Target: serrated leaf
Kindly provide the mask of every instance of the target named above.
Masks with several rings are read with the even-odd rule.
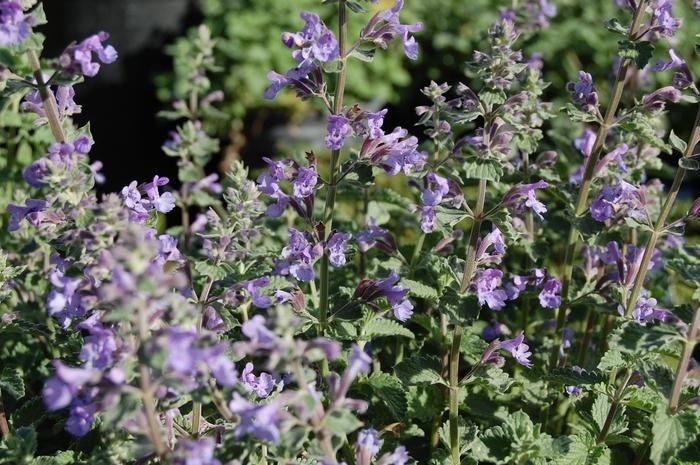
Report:
[[[638,69],[642,69],[646,66],[654,51],[654,45],[648,41],[640,41],[622,40],[618,42],[619,47],[618,54],[622,58],[632,60],[634,61]]]
[[[621,23],[617,18],[613,18],[605,23],[605,27],[610,31],[623,35],[628,35],[628,29],[624,26]]]
[[[580,435],[573,435],[568,437],[570,441],[562,444],[563,453],[559,455],[554,463],[557,465],[609,465],[611,462],[611,456],[609,448],[604,444],[596,444],[595,439],[585,433]]]
[[[216,281],[220,280],[226,277],[227,273],[223,267],[215,266],[209,263],[205,262],[197,262],[194,267],[196,272],[201,275],[212,279]]]
[[[403,360],[395,368],[395,374],[402,380],[404,384],[412,385],[423,384],[438,384],[447,385],[441,374],[442,366],[439,358],[434,356],[420,355]]]
[[[415,336],[413,332],[396,321],[382,318],[376,318],[367,323],[364,327],[362,333],[363,339],[370,339],[374,337],[385,336],[401,336],[413,339]]]
[[[664,465],[670,463],[671,460],[678,452],[695,439],[700,431],[700,417],[694,410],[683,410],[671,416],[667,411],[665,404],[660,404],[652,421],[652,443],[650,451],[650,459],[656,465]]]
[[[354,415],[350,411],[346,409],[339,410],[335,409],[326,416],[324,424],[332,434],[343,437],[348,434],[354,431],[362,426],[362,422]]]
[[[431,302],[437,302],[439,298],[438,291],[435,289],[423,283],[409,279],[402,278],[400,284],[401,286],[409,289],[410,295],[419,298],[427,300]]]
[[[463,175],[465,179],[481,179],[498,182],[503,174],[503,169],[499,161],[492,159],[485,159],[474,156],[466,158],[462,166],[464,173]]]
[[[577,386],[600,383],[606,380],[604,376],[595,371],[576,371],[572,368],[558,368],[552,370],[545,375],[544,379],[548,381],[565,385],[573,385]]]
[[[0,376],[0,388],[11,397],[17,399],[24,397],[25,393],[25,387],[22,375],[22,373],[19,368],[4,367]]]
[[[392,413],[396,419],[403,419],[406,413],[407,407],[407,400],[405,390],[400,380],[395,376],[381,372],[374,372],[367,380],[375,393],[384,403]]]

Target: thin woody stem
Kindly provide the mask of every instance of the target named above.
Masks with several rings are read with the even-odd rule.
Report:
[[[61,143],[65,142],[65,136],[59,116],[55,97],[46,84],[44,80],[38,55],[32,50],[27,52],[29,61],[31,66],[38,90],[41,96],[43,108],[49,123],[53,136],[56,141]]]
[[[689,361],[697,341],[698,329],[700,326],[700,306],[698,306],[695,311],[693,322],[688,330],[682,353],[676,371],[671,395],[669,401],[669,410],[672,415],[677,411],[682,387],[687,375]]]
[[[8,437],[10,434],[10,430],[6,415],[2,396],[2,392],[0,390],[0,432],[4,438]]]
[[[333,114],[337,115],[342,112],[345,87],[347,76],[347,43],[348,29],[346,0],[339,0],[339,20],[338,24],[340,56],[342,61],[342,69],[338,75],[333,103]],[[337,180],[340,157],[340,150],[333,150],[331,154],[328,190],[323,214],[324,240],[328,240],[332,230],[334,212],[337,189]],[[329,257],[325,252],[321,259],[320,278],[319,334],[324,334],[328,323],[329,295]]]
[[[685,169],[679,166],[676,171],[675,177],[668,195],[665,201],[652,231],[644,247],[644,251],[641,263],[635,278],[631,293],[626,307],[625,316],[630,319],[635,308],[643,287],[651,258],[656,247],[656,243],[662,234],[666,226],[666,222],[681,187],[685,174]],[[683,158],[688,158],[692,156],[695,148],[700,140],[700,107],[699,109],[696,118]]]
[[[461,460],[459,434],[459,375],[460,347],[463,330],[462,326],[458,325],[455,329],[453,336],[452,345],[450,355],[449,382],[449,422],[450,448],[452,463],[454,465],[459,465]]]
[[[214,282],[213,278],[210,278],[203,290],[197,305],[197,322],[196,329],[198,334],[200,334],[203,323],[203,317],[206,304]],[[199,402],[193,402],[191,432],[192,436],[198,437],[201,423],[202,411],[202,404]]]
[[[614,121],[625,87],[627,72],[631,63],[630,60],[624,60],[619,67],[608,107],[602,122],[599,127],[594,145],[590,155],[586,161],[584,172],[575,207],[575,219],[581,217],[588,208],[588,201],[594,176],[594,171],[604,147],[605,140]],[[558,310],[555,340],[550,357],[550,368],[555,368],[558,363],[559,348],[568,309],[570,288],[573,271],[573,264],[579,238],[579,234],[573,222],[569,231],[564,258],[562,276],[562,304]],[[637,7],[629,34],[630,41],[636,39],[649,0],[641,0]]]

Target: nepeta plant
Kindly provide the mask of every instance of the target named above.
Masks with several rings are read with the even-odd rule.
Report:
[[[700,102],[690,65],[673,47],[659,52],[681,26],[670,0],[617,1],[622,19],[609,20],[606,27],[620,38],[611,91],[583,69],[559,90],[543,80],[544,57],[523,52],[523,43],[556,20],[556,7],[548,1],[526,1],[502,10],[468,65],[463,83],[425,83],[414,129],[384,126],[390,110],[344,99],[350,60],[366,62],[398,45],[407,59],[418,60],[422,24],[405,21],[402,0],[386,8],[374,1],[337,0],[300,16],[300,31],[281,35],[295,63],[293,69],[269,71],[268,100],[292,91],[325,115],[326,134],[317,149],[278,160],[263,156],[264,168],[253,178],[241,162],[233,162],[224,176],[206,171],[220,144],[208,131],[212,120],[228,117],[216,108],[224,94],[213,87],[215,38],[203,25],[176,49],[172,108],[160,114],[176,125],[162,148],[178,165],[178,181],[153,173],[99,199],[92,187],[106,176],[89,155],[94,142],[88,126],[77,128],[70,118],[81,110],[74,87],[119,57],[103,31],[70,45],[57,58],[41,60],[43,9],[31,1],[1,0],[0,5],[0,104],[15,120],[3,148],[5,233],[0,238],[0,353],[4,362],[0,377],[0,463],[158,463],[210,465],[271,462],[376,465],[491,463],[504,464],[692,463],[700,459],[697,369],[692,358],[700,324],[700,248],[684,242],[684,226],[700,217],[700,199],[685,213],[674,207],[687,171],[700,169],[695,151],[700,138],[700,116],[685,140],[668,130],[666,114],[679,104]],[[652,176],[662,168],[661,152],[682,154],[670,189]],[[672,72],[671,84],[657,88],[647,76]],[[350,21],[363,24],[356,37],[348,33]],[[323,20],[321,14],[337,18],[337,26]],[[561,112],[552,101],[568,100]]]

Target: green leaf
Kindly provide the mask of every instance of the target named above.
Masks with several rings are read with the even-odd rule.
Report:
[[[19,399],[25,396],[25,387],[22,375],[22,373],[19,368],[4,367],[0,376],[0,388],[10,396],[13,398]]]
[[[672,129],[669,136],[669,139],[671,143],[671,144],[676,150],[682,154],[687,150],[687,143],[676,135]]]
[[[195,263],[195,271],[202,276],[210,278],[216,281],[220,280],[226,277],[227,273],[225,269],[221,267],[215,266],[205,261]]]
[[[609,465],[611,462],[611,454],[609,448],[604,444],[596,444],[595,439],[587,433],[581,433],[583,434],[568,436],[569,442],[561,441],[562,454],[558,456],[555,465]]]
[[[570,103],[561,109],[566,112],[570,119],[575,122],[593,122],[598,120],[595,114],[590,113],[582,111],[575,107],[573,104]]]
[[[618,42],[619,47],[618,54],[621,58],[626,59],[633,60],[638,68],[641,69],[645,67],[652,55],[654,50],[654,46],[651,42],[645,41],[638,41],[638,42],[627,40],[622,40]]]
[[[74,451],[60,451],[51,456],[45,456],[35,457],[30,463],[30,465],[70,465],[79,463],[78,460],[77,453]]]
[[[578,386],[601,383],[607,379],[596,371],[583,371],[579,373],[571,368],[556,368],[545,375],[544,379],[548,381],[564,385],[574,385]]]
[[[605,27],[610,31],[616,33],[626,36],[628,35],[628,28],[622,25],[620,21],[616,18],[613,18],[605,23]]]
[[[498,160],[481,158],[476,156],[471,156],[466,158],[462,166],[464,173],[463,175],[465,179],[483,179],[498,182],[503,174],[503,169],[500,162]]]
[[[692,171],[696,171],[700,170],[700,162],[693,158],[689,158],[683,157],[678,160],[678,166],[685,170]]]
[[[435,210],[436,210],[436,218],[439,224],[449,226],[450,230],[456,225],[462,221],[466,219],[472,217],[468,214],[462,210],[455,209],[442,206],[438,206]]]
[[[363,339],[368,340],[374,337],[385,336],[400,336],[407,337],[411,339],[415,337],[413,332],[394,320],[375,318],[365,325],[362,332]]]
[[[672,458],[682,449],[695,439],[700,431],[700,415],[692,410],[683,410],[671,416],[667,411],[665,404],[660,404],[652,421],[652,434],[653,438],[650,453],[650,458],[655,465],[664,465],[670,463]]]
[[[421,355],[402,360],[394,369],[397,376],[402,380],[404,384],[410,385],[423,384],[438,384],[447,385],[441,374],[442,366],[439,358],[434,356]]]
[[[381,372],[374,372],[367,380],[374,392],[384,403],[392,413],[396,419],[400,420],[404,418],[407,410],[407,399],[405,390],[400,380],[395,376]]]
[[[335,409],[328,414],[325,418],[325,425],[332,434],[343,437],[361,427],[363,423],[347,409],[343,409],[341,410]]]
[[[409,289],[411,295],[415,297],[427,300],[431,302],[437,303],[439,299],[438,291],[432,287],[420,282],[409,279],[402,278],[400,284],[401,286]]]

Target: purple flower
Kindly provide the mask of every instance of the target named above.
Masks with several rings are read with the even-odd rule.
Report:
[[[75,91],[71,85],[61,85],[56,87],[55,95],[58,113],[61,119],[72,115],[82,113],[82,107],[74,102]],[[21,105],[21,110],[36,113],[41,118],[46,118],[46,114],[43,106],[43,102],[40,94],[37,89],[26,94],[25,98]],[[54,94],[54,91],[49,88],[49,93]]]
[[[326,143],[326,147],[332,150],[339,150],[343,147],[346,138],[353,134],[353,130],[349,119],[342,115],[331,115],[328,117]]]
[[[405,465],[410,458],[408,453],[404,446],[399,446],[391,453],[384,454],[377,462],[377,465]]]
[[[435,207],[430,206],[426,206],[421,209],[421,230],[427,234],[433,232],[436,228],[436,216]]]
[[[485,341],[490,342],[500,337],[508,328],[494,319],[489,325],[485,326],[482,332],[482,337]]]
[[[175,262],[181,262],[185,260],[180,253],[179,249],[177,247],[177,240],[175,237],[165,234],[158,236],[159,246],[158,256],[156,260],[159,263],[163,264],[168,261]]]
[[[586,157],[590,156],[593,150],[597,136],[596,133],[589,128],[586,127],[578,138],[576,138],[574,144],[576,148]]]
[[[601,158],[594,168],[594,175],[599,176],[606,168],[610,163],[614,162],[617,166],[619,173],[626,173],[628,169],[622,156],[629,151],[629,147],[623,143],[618,146],[612,151]]]
[[[379,437],[379,433],[373,428],[365,429],[359,432],[357,438],[355,445],[355,451],[356,465],[370,465],[380,450],[381,444]]]
[[[397,126],[393,132],[376,139],[367,138],[364,142],[359,155],[360,159],[368,159],[372,164],[382,167],[388,175],[392,176],[397,174],[402,171],[408,176],[412,173],[421,171],[425,165],[427,157],[427,153],[418,151],[418,138],[409,135],[407,130]]]
[[[254,365],[248,361],[241,375],[241,382],[244,388],[249,391],[254,392],[258,398],[264,398],[268,397],[274,388],[275,382],[270,374],[263,372],[257,377],[253,374]]]
[[[561,289],[561,282],[556,278],[551,278],[545,282],[542,290],[539,295],[540,305],[544,308],[550,308],[555,309],[560,307],[561,303],[561,299],[560,295]]]
[[[159,193],[159,186],[164,186],[168,184],[169,180],[168,178],[155,175],[152,182],[144,186],[144,191],[148,196],[154,209],[164,214],[169,212],[175,208],[175,197],[169,192]]]
[[[657,32],[663,36],[668,37],[674,37],[676,30],[680,27],[681,21],[673,16],[673,0],[657,0],[654,12],[654,18],[652,21],[653,25],[651,30]]]
[[[565,387],[565,392],[571,397],[577,397],[581,395],[582,393],[582,389],[578,386],[577,386],[570,385]],[[584,373],[587,371],[586,370],[582,368],[577,366],[573,366],[572,369],[575,373],[580,374]]]
[[[388,111],[386,108],[382,110],[377,112],[368,112],[366,113],[368,133],[369,138],[374,139],[380,138],[385,135],[385,134],[382,128],[384,120],[384,118]]]
[[[505,289],[507,296],[508,300],[514,300],[518,298],[521,293],[525,290],[530,280],[529,278],[522,276],[514,275],[509,282],[505,283]]]
[[[313,265],[323,252],[321,244],[310,244],[304,234],[294,228],[288,228],[289,239],[286,247],[283,248],[281,255],[286,262],[278,262],[282,267],[281,274],[289,273],[296,279],[303,282],[308,282],[314,279],[315,275]]]
[[[598,112],[598,103],[599,105],[598,95],[594,87],[592,77],[590,74],[583,71],[578,71],[578,81],[567,83],[567,89],[572,95],[574,102],[580,106],[583,111],[594,113]]]
[[[419,32],[423,27],[422,23],[417,23],[410,25],[401,24],[399,18],[399,14],[402,9],[404,4],[403,0],[397,0],[394,6],[389,10],[383,11],[376,14],[372,17],[361,33],[361,41],[366,41],[371,42],[383,49],[386,49],[391,41],[397,37],[401,37],[405,53],[408,58],[412,60],[416,60],[418,56],[418,45],[415,39],[411,34]]]
[[[295,33],[286,32],[282,34],[282,42],[289,48],[297,48],[293,53],[294,59],[301,64],[309,64],[314,60],[324,63],[331,61],[337,58],[339,54],[339,47],[336,39],[334,35],[325,25],[318,15],[303,11],[300,15],[301,19],[305,21],[305,25],[302,31]]]
[[[173,465],[221,465],[221,462],[214,457],[214,453],[216,446],[215,440],[210,437],[204,437],[196,440],[185,438],[179,438],[175,449],[173,453],[172,461]]]
[[[625,181],[619,180],[617,185],[613,186],[604,186],[601,192],[598,196],[592,203],[590,209],[592,217],[596,220],[602,222],[611,219],[617,214],[626,211],[631,216],[638,218],[644,216],[644,204],[642,195],[638,189]]]
[[[486,264],[491,263],[496,264],[500,264],[503,256],[506,251],[506,246],[501,231],[493,224],[492,231],[483,238],[478,241],[475,256],[476,264]],[[488,249],[493,245],[493,253],[488,253]]]
[[[668,101],[675,103],[679,102],[682,95],[680,90],[672,86],[665,86],[647,95],[643,96],[642,101],[642,106],[653,112],[663,111],[665,108],[665,103]]]
[[[544,181],[540,181],[530,184],[521,184],[512,188],[502,199],[502,203],[510,210],[516,213],[523,213],[525,208],[529,208],[538,216],[540,220],[544,220],[542,214],[547,211],[545,205],[538,201],[535,195],[535,190],[546,188],[550,185]]]
[[[426,177],[426,182],[427,186],[422,195],[422,199],[425,206],[435,206],[439,205],[443,198],[449,191],[449,184],[446,178],[441,177],[435,173],[429,173]]]
[[[347,248],[348,242],[352,237],[352,234],[348,233],[334,233],[330,238],[327,244],[330,264],[336,267],[342,267],[346,262],[345,252]]]
[[[313,195],[315,187],[317,183],[317,178],[318,176],[315,168],[300,167],[297,172],[293,185],[294,196],[298,198],[304,198]]]
[[[669,51],[670,60],[667,62],[660,60],[652,67],[653,71],[657,72],[661,72],[673,69],[677,69],[681,68],[686,64],[684,60],[679,57],[675,49],[671,48]]]
[[[10,204],[7,206],[7,210],[10,215],[10,219],[8,227],[8,231],[12,232],[18,230],[21,222],[23,219],[27,218],[30,223],[35,226],[39,223],[39,218],[38,214],[44,210],[48,205],[47,201],[36,199],[28,199],[25,206],[22,206],[14,204]]]
[[[54,361],[55,375],[47,380],[42,391],[42,395],[44,403],[48,410],[53,411],[63,408],[69,405],[79,392],[85,385],[98,380],[100,376],[99,371],[91,368],[75,368],[69,367],[58,361]]]
[[[104,64],[110,64],[115,62],[118,56],[116,50],[110,45],[105,46],[101,43],[108,39],[110,35],[105,32],[100,32],[87,38],[80,43],[70,47],[59,57],[59,68],[70,75],[83,75],[88,77],[92,77],[96,75],[100,68],[100,63],[93,61],[93,52],[97,57],[98,61]]]
[[[638,300],[632,315],[635,321],[641,325],[645,325],[650,322],[655,321],[665,321],[668,316],[669,316],[670,312],[657,306],[658,303],[656,299],[648,296],[648,292],[644,290],[644,294]]]
[[[500,343],[500,348],[509,351],[515,360],[522,365],[528,368],[532,368],[532,364],[529,358],[532,354],[529,350],[529,346],[524,343],[524,332],[521,332],[516,338],[507,340]]]
[[[27,39],[31,31],[30,26],[30,18],[26,17],[23,12],[22,7],[15,1],[8,0],[0,2],[0,47],[12,46],[19,45]]]
[[[500,288],[503,276],[503,272],[497,269],[486,269],[479,273],[474,280],[472,285],[476,292],[480,305],[487,304],[491,310],[500,310],[505,306],[505,302],[507,298],[506,292]]]
[[[279,441],[282,416],[279,403],[275,400],[265,404],[259,405],[252,403],[241,396],[237,393],[233,393],[233,399],[229,404],[230,411],[239,417],[239,422],[234,432],[234,437],[238,438],[247,435],[249,435],[268,442],[275,443]]]
[[[391,237],[388,231],[376,225],[376,222],[374,218],[370,218],[366,228],[356,234],[356,242],[359,250],[364,253],[375,246],[378,246],[389,253],[393,252]]]
[[[244,323],[241,328],[243,334],[253,343],[260,346],[269,347],[275,344],[277,340],[277,336],[270,330],[266,326],[264,317],[260,315],[255,315]]]
[[[378,292],[376,298],[381,297],[385,297],[392,308],[395,317],[400,321],[404,322],[411,318],[413,306],[406,298],[410,289],[395,286],[399,279],[398,273],[392,271],[388,277],[380,280],[376,281],[376,285]]]
[[[72,435],[76,437],[81,437],[87,434],[91,428],[94,421],[94,415],[97,411],[97,407],[93,404],[89,404],[78,400],[76,400],[71,407],[68,420],[66,422],[65,429]]]

